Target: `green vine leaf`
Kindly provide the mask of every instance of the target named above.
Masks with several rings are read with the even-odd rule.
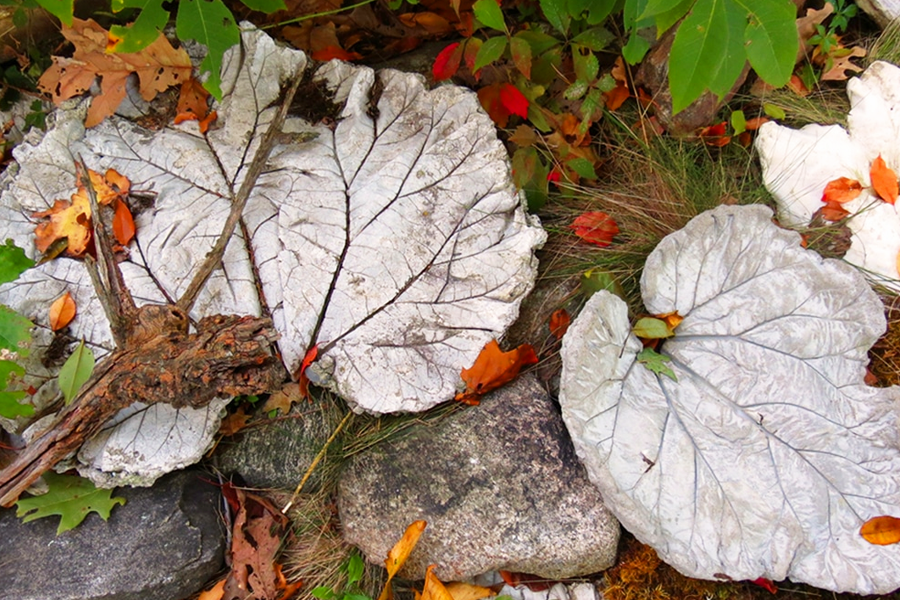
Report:
[[[176,21],[176,33],[180,39],[193,39],[205,45],[209,51],[200,66],[201,73],[210,72],[204,86],[218,101],[222,101],[221,79],[220,74],[224,52],[240,42],[240,31],[231,12],[221,0],[182,0],[179,4],[179,8]]]
[[[21,390],[7,390],[10,380],[15,377],[22,377],[25,373],[25,369],[13,361],[9,360],[0,360],[0,416],[11,419],[15,419],[21,416],[31,416],[34,412],[34,407],[29,404],[21,404],[19,401],[27,395],[25,391]]]
[[[73,23],[74,0],[36,0],[39,5],[61,21],[64,25],[71,27]]]
[[[661,354],[650,348],[646,348],[637,355],[636,360],[649,370],[656,374],[665,376],[677,382],[677,378],[673,370],[664,363],[672,361],[670,357]]]
[[[24,250],[15,245],[11,239],[7,239],[4,245],[0,245],[0,284],[11,282],[18,278],[21,273],[35,265],[34,261],[26,256]]]
[[[126,503],[125,497],[111,497],[113,489],[98,489],[89,481],[76,476],[69,476],[47,471],[43,476],[49,487],[49,491],[43,495],[22,499],[16,502],[17,509],[16,516],[22,518],[25,523],[41,518],[57,515],[61,517],[57,531],[57,535],[77,527],[91,511],[99,514],[104,520],[108,520],[113,506]]]
[[[168,21],[169,17],[169,11],[163,8],[163,0],[113,0],[111,7],[114,12],[119,12],[124,9],[131,8],[140,9],[140,13],[133,23],[127,26],[115,25],[110,26],[110,35],[118,40],[113,47],[113,51],[119,53],[131,53],[138,52],[156,40]]]
[[[497,0],[478,0],[472,7],[476,19],[484,25],[498,31],[505,32],[507,30],[503,14],[500,6]]]
[[[0,305],[0,349],[5,349],[13,352],[17,352],[20,356],[27,356],[29,351],[28,345],[31,340],[30,330],[33,326],[31,321],[4,305]]]
[[[72,354],[66,361],[60,371],[58,378],[59,386],[64,395],[66,404],[71,403],[84,383],[89,379],[95,364],[94,356],[91,350],[85,346],[83,339]]]

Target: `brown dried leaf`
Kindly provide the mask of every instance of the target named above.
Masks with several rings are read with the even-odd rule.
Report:
[[[271,504],[254,495],[235,488],[239,507],[234,523],[231,552],[232,566],[225,585],[224,600],[276,600],[279,595],[279,576],[276,568],[275,557],[280,546],[283,522],[273,515]]]
[[[842,81],[848,78],[846,71],[854,73],[863,71],[863,68],[851,62],[851,58],[858,58],[865,57],[867,52],[864,48],[857,46],[849,50],[849,52],[843,56],[834,58],[832,67],[823,73],[820,79],[823,81]]]
[[[301,401],[306,396],[301,392],[300,383],[291,382],[286,384],[279,390],[271,394],[264,405],[262,410],[267,413],[273,410],[280,410],[282,414],[289,414],[293,404]]]
[[[64,328],[73,320],[76,315],[77,309],[76,304],[68,290],[65,294],[52,303],[49,313],[49,320],[50,326],[53,331],[57,331]]]

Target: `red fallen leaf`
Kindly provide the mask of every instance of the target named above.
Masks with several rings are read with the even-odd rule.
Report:
[[[118,243],[125,247],[134,237],[136,229],[133,217],[126,203],[121,200],[117,200],[112,225],[113,233]]]
[[[703,128],[698,132],[698,136],[704,141],[704,143],[711,146],[720,147],[727,145],[730,141],[730,136],[725,135],[727,131],[727,122],[722,122],[717,124]]]
[[[318,343],[307,351],[296,375],[302,397],[308,398],[308,390],[309,380],[306,374],[306,369],[316,360],[318,352]]]
[[[550,317],[549,323],[549,327],[551,334],[558,339],[562,339],[570,325],[571,319],[568,313],[565,309],[560,309],[553,312]]]
[[[512,84],[506,83],[501,85],[500,98],[503,105],[511,114],[519,116],[527,119],[529,102],[527,98]]]
[[[870,176],[873,188],[877,195],[883,200],[893,205],[900,194],[900,186],[898,182],[897,174],[887,166],[880,154],[872,163],[870,170]]]
[[[450,78],[456,73],[460,65],[464,50],[459,42],[457,42],[449,45],[440,52],[436,58],[432,68],[433,77],[435,81],[442,81]]]
[[[747,120],[746,119],[745,128],[748,131],[754,131],[758,129],[763,124],[772,120],[767,117],[755,117]]]
[[[538,363],[538,358],[532,346],[524,344],[515,349],[505,352],[501,351],[496,339],[488,343],[484,347],[471,368],[461,370],[461,377],[466,384],[466,391],[456,395],[455,399],[468,404],[477,405],[479,396],[500,387],[515,378],[523,366]]]
[[[778,589],[771,580],[761,577],[749,582],[765,589],[771,593],[775,595],[778,591]]]
[[[561,180],[561,174],[560,170],[555,166],[547,175],[547,181],[558,185]]]
[[[477,38],[470,38],[465,41],[464,60],[467,67],[470,71],[474,71],[475,60],[479,51],[482,46],[482,41]],[[480,79],[480,71],[474,73],[476,81]]]
[[[330,45],[312,53],[311,56],[314,60],[325,62],[333,59],[337,59],[345,61],[350,61],[362,59],[362,55],[355,52],[349,52],[338,46]]]
[[[54,301],[51,305],[49,313],[49,323],[52,330],[57,331],[66,327],[76,316],[77,308],[75,302],[68,291],[62,296]]]
[[[608,214],[598,211],[593,212],[586,212],[576,218],[569,228],[574,230],[575,234],[588,242],[592,243],[601,247],[605,247],[610,245],[615,235],[619,234],[619,229],[615,221]]]
[[[842,177],[831,181],[826,186],[821,200],[827,204],[832,203],[842,204],[854,199],[860,195],[863,188],[861,182],[846,177]]]
[[[900,519],[890,516],[879,516],[868,520],[862,526],[860,530],[860,535],[868,542],[875,545],[891,545],[900,542]]]
[[[501,128],[506,128],[510,115],[514,114],[527,118],[528,101],[514,85],[507,83],[497,83],[480,88],[477,93],[482,106],[494,122]]]

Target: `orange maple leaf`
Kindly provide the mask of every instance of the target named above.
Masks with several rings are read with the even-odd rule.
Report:
[[[57,199],[49,210],[33,213],[33,218],[47,218],[48,220],[37,224],[35,231],[35,247],[44,254],[52,244],[64,238],[67,240],[66,252],[69,256],[80,257],[86,252],[92,236],[91,213],[87,190],[82,182],[84,177],[78,172],[78,189],[69,200]],[[130,181],[111,168],[103,176],[89,168],[88,173],[99,204],[108,205],[113,202],[117,202],[114,220],[114,233],[120,244],[126,245],[134,234],[134,224],[129,211],[123,200],[130,189]],[[130,235],[124,235],[128,232],[129,225],[126,221],[130,221]],[[116,226],[116,220],[121,222]]]
[[[874,191],[881,199],[888,203],[893,205],[897,199],[900,192],[897,175],[893,170],[888,167],[879,153],[877,158],[873,161],[870,170],[870,177]]]
[[[92,20],[83,20],[75,18],[72,27],[63,26],[62,33],[76,48],[72,58],[53,57],[53,64],[41,77],[38,84],[41,90],[51,95],[55,104],[87,91],[99,75],[101,79],[100,94],[93,98],[85,123],[85,127],[92,127],[114,112],[126,95],[126,80],[131,73],[137,73],[140,95],[149,102],[160,92],[189,78],[192,70],[191,60],[184,49],[175,49],[162,33],[152,44],[137,53],[111,54],[106,51],[109,39],[108,32]]]
[[[54,301],[51,305],[49,313],[49,323],[52,331],[57,331],[63,329],[73,320],[76,315],[77,309],[75,302],[68,290],[64,295]]]
[[[501,351],[496,339],[485,345],[472,367],[468,369],[462,369],[461,376],[467,387],[465,392],[458,393],[454,399],[468,404],[477,405],[479,396],[500,387],[515,378],[523,366],[538,363],[538,358],[532,346],[524,344],[515,349],[505,352]]]

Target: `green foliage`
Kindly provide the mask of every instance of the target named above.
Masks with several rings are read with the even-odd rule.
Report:
[[[776,87],[784,85],[791,76],[799,44],[795,22],[796,8],[791,0],[625,0],[623,17],[631,35],[622,53],[632,65],[641,60],[649,45],[641,41],[638,30],[655,24],[659,36],[685,16],[676,33],[669,59],[668,72],[674,112],[681,111],[708,90],[721,98],[731,90],[747,61],[764,81]]]
[[[46,494],[16,501],[17,517],[22,517],[25,523],[41,518],[56,515],[61,517],[57,531],[58,535],[79,525],[91,511],[98,513],[104,520],[108,520],[112,508],[118,504],[125,504],[125,499],[121,497],[111,497],[113,489],[98,489],[89,481],[80,477],[63,475],[48,471],[42,476],[50,488]]]
[[[0,348],[17,353],[21,356],[27,356],[29,351],[28,345],[31,340],[30,329],[34,326],[28,319],[4,305],[0,305]]]
[[[636,360],[646,368],[658,375],[662,375],[667,377],[676,382],[677,378],[673,370],[664,363],[670,362],[671,358],[661,354],[650,348],[646,348],[637,355]]]
[[[320,600],[372,600],[369,596],[362,592],[359,586],[364,570],[364,563],[359,554],[354,552],[350,557],[344,568],[346,575],[346,582],[339,590],[324,586],[319,586],[311,591],[312,596]]]
[[[15,419],[19,417],[27,417],[34,414],[34,407],[29,404],[21,404],[19,401],[25,398],[27,394],[24,390],[7,390],[11,383],[25,375],[25,370],[19,365],[11,360],[0,360],[0,416],[10,419]]]
[[[0,284],[12,282],[16,279],[26,270],[34,265],[34,261],[26,256],[24,250],[14,245],[12,239],[7,239],[4,245],[0,245]]]
[[[661,339],[673,336],[674,332],[664,320],[650,317],[645,317],[638,320],[633,329],[633,333],[638,337],[644,339]]]
[[[176,21],[176,33],[180,39],[193,39],[207,46],[208,53],[200,67],[201,72],[211,72],[203,86],[217,99],[221,101],[222,95],[220,73],[223,55],[225,51],[240,42],[240,32],[230,11],[220,0],[181,0]]]
[[[71,403],[84,383],[89,379],[95,365],[95,360],[92,351],[86,347],[83,339],[66,361],[60,370],[58,378],[59,386],[64,395],[66,404]]]
[[[473,11],[476,19],[481,23],[493,29],[500,31],[507,31],[502,11],[497,0],[479,0],[473,4]]]

